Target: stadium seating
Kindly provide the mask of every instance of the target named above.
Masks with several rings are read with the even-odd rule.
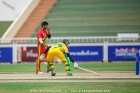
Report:
[[[51,29],[52,36],[55,37],[59,37],[70,36],[68,37],[75,36],[117,36],[117,33],[139,33],[140,35],[140,0],[57,0],[57,1],[53,7],[50,11],[42,21],[46,21],[49,22],[49,25]],[[40,24],[36,29],[32,36],[35,37],[36,35],[36,33],[40,27]]]

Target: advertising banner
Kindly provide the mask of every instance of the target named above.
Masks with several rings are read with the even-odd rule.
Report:
[[[13,51],[12,53],[12,47],[0,47],[0,62],[12,62],[13,58],[13,53],[12,55]]]
[[[22,54],[21,60],[24,62],[35,62],[36,58],[37,60],[37,54],[38,56],[37,51],[37,47],[22,47],[21,50],[21,56]]]
[[[88,46],[69,46],[69,51],[71,55],[75,61],[102,61],[103,59],[103,46],[96,46],[92,45],[94,46],[90,46],[86,45]]]
[[[136,59],[136,52],[140,49],[140,45],[133,45],[131,46],[108,46],[108,60],[111,61],[135,61]]]
[[[103,46],[87,46],[89,45],[85,46],[81,46],[81,45],[79,46],[69,46],[69,48],[68,48],[71,55],[75,61],[102,61],[103,59]],[[37,48],[35,47],[22,47],[21,50],[22,55],[21,60],[24,62],[35,62],[35,61],[37,57]]]

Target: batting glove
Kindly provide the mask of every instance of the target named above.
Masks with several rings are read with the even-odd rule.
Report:
[[[74,62],[74,68],[77,69],[78,68],[78,64]]]

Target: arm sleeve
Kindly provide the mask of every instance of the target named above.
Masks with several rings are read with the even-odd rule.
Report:
[[[69,57],[71,62],[74,63],[74,61],[72,57],[69,53],[66,53],[68,57]]]
[[[42,43],[43,43],[42,38],[39,38],[39,42]]]
[[[50,45],[44,52],[45,55],[49,50],[51,47]]]

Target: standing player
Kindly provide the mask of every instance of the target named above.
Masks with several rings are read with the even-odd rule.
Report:
[[[45,58],[48,63],[48,67],[49,65],[50,71],[52,76],[55,76],[56,72],[55,74],[54,68],[55,68],[53,64],[53,58],[56,57],[60,59],[65,65],[66,70],[67,74],[67,75],[72,76],[72,71],[71,73],[72,68],[71,70],[70,65],[68,62],[67,56],[68,58],[69,56],[70,61],[73,63],[74,63],[74,67],[77,68],[78,66],[78,64],[74,62],[73,58],[71,56],[69,53],[67,46],[68,46],[69,42],[67,39],[65,39],[60,43],[58,43],[52,46],[47,48],[44,53],[40,56],[40,60],[43,60],[44,58],[44,56],[47,52],[48,54],[46,58],[45,56]]]
[[[47,42],[48,41],[46,40],[51,38],[50,29],[48,26],[48,23],[46,22],[42,22],[41,26],[42,26],[38,32],[37,31],[37,35],[38,47],[37,45],[38,51],[38,57],[36,61],[36,74],[43,74],[43,72],[41,72],[41,70],[40,66],[42,61],[39,60],[40,55],[43,54],[43,53],[48,46]],[[46,55],[47,57],[47,54]]]

